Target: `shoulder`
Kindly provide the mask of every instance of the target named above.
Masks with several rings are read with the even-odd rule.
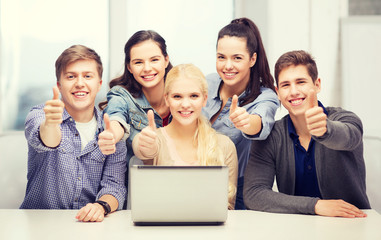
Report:
[[[107,96],[108,98],[114,96],[119,96],[131,99],[135,98],[130,94],[130,92],[128,90],[121,86],[117,85],[117,86],[112,87],[107,94]]]
[[[328,118],[330,118],[332,120],[336,120],[343,117],[353,117],[359,119],[359,118],[355,113],[344,109],[339,107],[326,107],[327,112],[328,114]]]
[[[276,93],[276,92],[269,88],[265,87],[261,87],[260,89],[261,93],[257,98],[255,101],[261,101],[268,100],[273,101],[278,103],[278,97]]]
[[[219,85],[222,80],[221,79],[219,75],[217,74],[219,73],[213,73],[206,75],[206,79],[209,85],[213,84],[214,85]]]
[[[254,141],[257,142],[272,142],[270,141],[284,142],[280,139],[283,139],[288,133],[288,121],[289,119],[287,114],[286,116],[285,116],[279,120],[275,121],[274,125],[269,135],[266,140],[260,141]]]

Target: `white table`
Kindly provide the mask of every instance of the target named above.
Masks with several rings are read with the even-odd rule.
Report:
[[[15,239],[19,240],[28,239],[63,239],[67,240],[76,239],[92,240],[99,239],[113,240],[118,239],[130,240],[139,239],[145,240],[152,239],[176,240],[189,239],[195,240],[202,239],[212,240],[216,239],[220,240],[271,239],[346,239],[368,239],[377,240],[381,239],[381,215],[373,210],[366,210],[368,218],[350,219],[303,215],[277,214],[252,211],[229,211],[228,220],[224,225],[216,226],[135,226],[131,220],[130,211],[124,210],[110,214],[102,223],[87,223],[79,222],[74,218],[77,210],[34,210],[0,209],[0,240],[8,240]]]

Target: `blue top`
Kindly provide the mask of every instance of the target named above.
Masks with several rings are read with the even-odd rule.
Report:
[[[229,114],[231,103],[231,98],[229,99],[212,126],[215,130],[228,136],[232,140],[236,147],[239,165],[238,172],[238,177],[242,177],[248,161],[251,143],[251,140],[265,140],[270,133],[275,121],[274,119],[276,111],[279,106],[279,102],[275,92],[269,88],[261,87],[260,89],[261,93],[254,101],[243,106],[249,114],[256,114],[260,116],[262,120],[262,129],[258,134],[250,136],[245,134],[238,129],[237,130],[229,118]],[[206,106],[203,109],[203,114],[210,120],[221,108],[222,102],[219,95],[219,90],[222,83],[222,80],[218,74],[214,73],[207,76],[208,86],[208,98]],[[244,92],[237,98],[241,99],[247,94]]]
[[[95,116],[97,120],[97,131],[93,139],[92,139],[81,152],[81,139],[74,120],[65,109],[63,113],[63,121],[60,126],[62,135],[61,143],[55,148],[46,147],[42,142],[39,135],[40,125],[45,118],[43,109],[44,105],[42,104],[32,108],[27,117],[25,123],[25,134],[28,144],[28,172],[27,176],[28,180],[25,198],[20,208],[25,209],[80,209],[88,203],[92,203],[99,199],[102,195],[109,194],[113,196],[117,199],[119,204],[118,209],[122,209],[126,196],[125,178],[126,168],[126,148],[124,143],[116,144],[116,153],[106,156],[102,154],[97,143],[98,139],[98,135],[103,129],[103,120],[101,112],[95,108]]]
[[[295,166],[295,196],[305,196],[322,198],[320,193],[316,171],[315,158],[315,141],[312,137],[309,146],[307,152],[301,144],[300,145],[299,137],[296,132],[294,125],[289,115],[288,116],[288,129],[289,135],[292,140],[294,144]],[[325,114],[327,115],[327,111],[319,100],[318,105],[323,108]]]
[[[105,108],[104,112],[108,114],[111,120],[115,120],[119,122],[124,128],[127,135],[122,139],[126,141],[128,151],[127,152],[127,158],[128,160],[133,156],[132,143],[133,138],[144,128],[149,125],[148,120],[147,113],[149,109],[153,110],[154,114],[154,118],[156,123],[156,127],[163,127],[163,121],[159,114],[155,111],[146,98],[143,93],[139,98],[135,98],[124,88],[120,86],[113,86],[107,94],[107,99],[108,103],[106,108]]]

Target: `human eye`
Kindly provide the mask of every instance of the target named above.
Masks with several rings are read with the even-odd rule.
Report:
[[[200,95],[195,93],[191,95],[191,98],[194,99],[198,98]]]
[[[226,58],[222,55],[217,55],[217,59],[220,60],[224,60]]]
[[[85,77],[85,79],[92,79],[93,77],[93,75],[91,74],[87,74],[83,77]]]
[[[238,56],[237,55],[234,59],[234,60],[239,61],[243,59],[242,57]]]
[[[172,94],[172,98],[176,99],[180,99],[182,97],[178,94],[174,94],[173,96]]]
[[[75,75],[70,73],[66,74],[65,78],[69,80],[71,80],[75,79]]]

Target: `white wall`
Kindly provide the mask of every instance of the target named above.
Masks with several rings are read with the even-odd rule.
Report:
[[[290,0],[286,1],[280,0],[237,0],[236,17],[248,17],[254,21],[258,26],[262,35],[272,73],[277,59],[285,52],[293,50],[305,50],[309,52],[314,56],[318,66],[319,76],[322,81],[322,90],[318,97],[324,105],[341,106],[340,56],[340,50],[339,46],[340,38],[340,18],[347,16],[347,0]],[[278,119],[286,113],[283,107],[277,114]]]

